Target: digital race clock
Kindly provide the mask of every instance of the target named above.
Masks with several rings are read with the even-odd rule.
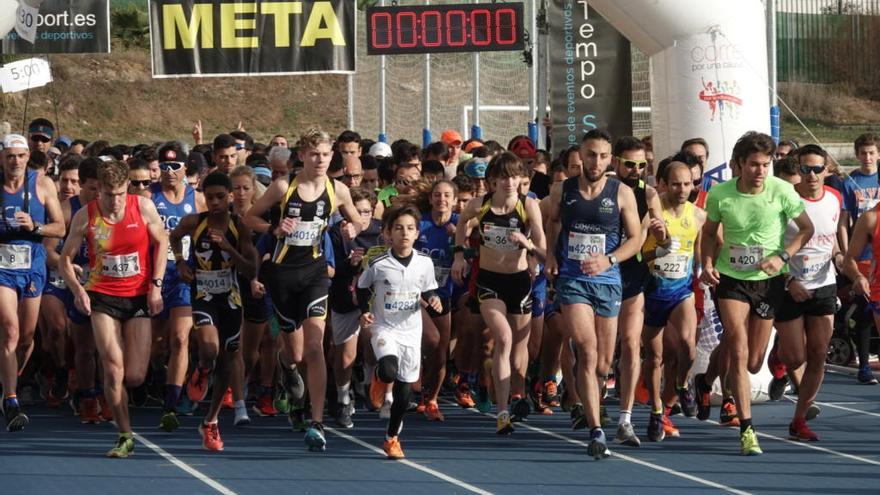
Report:
[[[477,4],[415,5],[375,7],[367,9],[367,54],[372,55],[432,53],[439,52],[464,52],[522,50],[524,46],[524,11],[522,3],[494,3],[490,4]]]

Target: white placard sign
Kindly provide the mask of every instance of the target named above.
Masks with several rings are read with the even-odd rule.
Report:
[[[39,8],[28,5],[26,2],[21,2],[16,15],[16,21],[15,30],[21,38],[31,43],[35,43]]]
[[[33,58],[9,63],[0,68],[0,86],[4,93],[11,93],[44,86],[52,81],[50,66],[47,60],[40,58]]]

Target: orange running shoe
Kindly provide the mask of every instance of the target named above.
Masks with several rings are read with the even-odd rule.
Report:
[[[187,394],[190,400],[194,402],[199,402],[205,399],[209,384],[209,378],[211,370],[200,366],[198,366],[193,372],[187,384]]]
[[[97,397],[97,400],[100,407],[100,419],[106,422],[110,422],[113,421],[113,415],[112,411],[109,406],[104,395],[100,393]]]
[[[644,380],[640,377],[637,382],[637,385],[635,390],[634,399],[635,403],[642,405],[647,405],[650,400],[649,392],[645,384]]]
[[[805,418],[796,418],[790,423],[789,430],[789,439],[797,441],[805,441],[810,442],[819,440],[818,436],[808,428]]]
[[[98,401],[94,398],[85,398],[80,401],[79,412],[80,420],[82,424],[97,424],[101,422],[101,419],[98,414]]]
[[[226,392],[222,400],[222,408],[228,409],[232,409],[234,406],[234,402],[231,388],[227,388]]]
[[[733,399],[724,399],[724,401],[720,411],[719,421],[722,426],[740,426],[740,422],[736,405]]]
[[[274,403],[272,395],[261,395],[258,399],[256,405],[251,409],[261,417],[273,417],[278,414],[278,410],[274,407]]]
[[[439,407],[437,402],[433,400],[426,402],[425,407],[424,413],[428,421],[436,421],[441,422],[445,420],[444,415],[440,412]]]
[[[415,410],[415,412],[419,413],[420,414],[425,414],[426,410],[426,406],[427,402],[425,398],[421,396]]]
[[[379,379],[378,376],[374,374],[371,381],[369,391],[369,400],[374,409],[374,410],[378,410],[384,402],[385,396],[386,384]]]
[[[548,406],[553,407],[558,407],[560,406],[557,383],[553,380],[549,380],[544,383],[543,388],[543,395],[544,399]]]
[[[403,452],[397,435],[390,439],[383,442],[383,449],[388,459],[396,460],[406,458]]]
[[[220,436],[219,429],[217,423],[205,424],[203,421],[198,428],[203,440],[203,448],[207,450],[219,452],[224,450],[224,444]]]
[[[669,412],[670,408],[666,407],[662,418],[663,424],[663,429],[666,437],[680,437],[680,431],[675,426],[672,422],[669,416]]]
[[[463,408],[473,408],[476,404],[467,383],[459,383],[455,389],[454,394],[456,401],[459,406]]]

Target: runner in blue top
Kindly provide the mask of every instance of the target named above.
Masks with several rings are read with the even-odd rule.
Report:
[[[22,135],[10,134],[5,137],[2,155],[2,220],[0,224],[0,342],[4,343],[0,351],[0,381],[3,385],[2,407],[6,422],[7,431],[18,431],[28,424],[28,418],[21,410],[16,394],[18,373],[26,365],[34,346],[34,336],[46,274],[45,249],[42,244],[43,237],[63,237],[65,229],[54,183],[49,178],[27,169],[30,154],[27,141]]]

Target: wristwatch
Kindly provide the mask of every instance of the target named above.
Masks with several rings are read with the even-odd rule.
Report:
[[[618,260],[616,256],[614,255],[608,255],[609,262],[612,267],[618,264]]]
[[[42,224],[38,222],[34,221],[34,227],[32,231],[32,233],[36,235],[41,236],[43,232],[43,224]]]
[[[790,262],[790,255],[786,252],[788,251],[783,250],[782,252],[778,254],[779,258],[786,264]]]
[[[161,278],[153,278],[151,282],[155,287],[160,288],[163,286],[163,279]]]

